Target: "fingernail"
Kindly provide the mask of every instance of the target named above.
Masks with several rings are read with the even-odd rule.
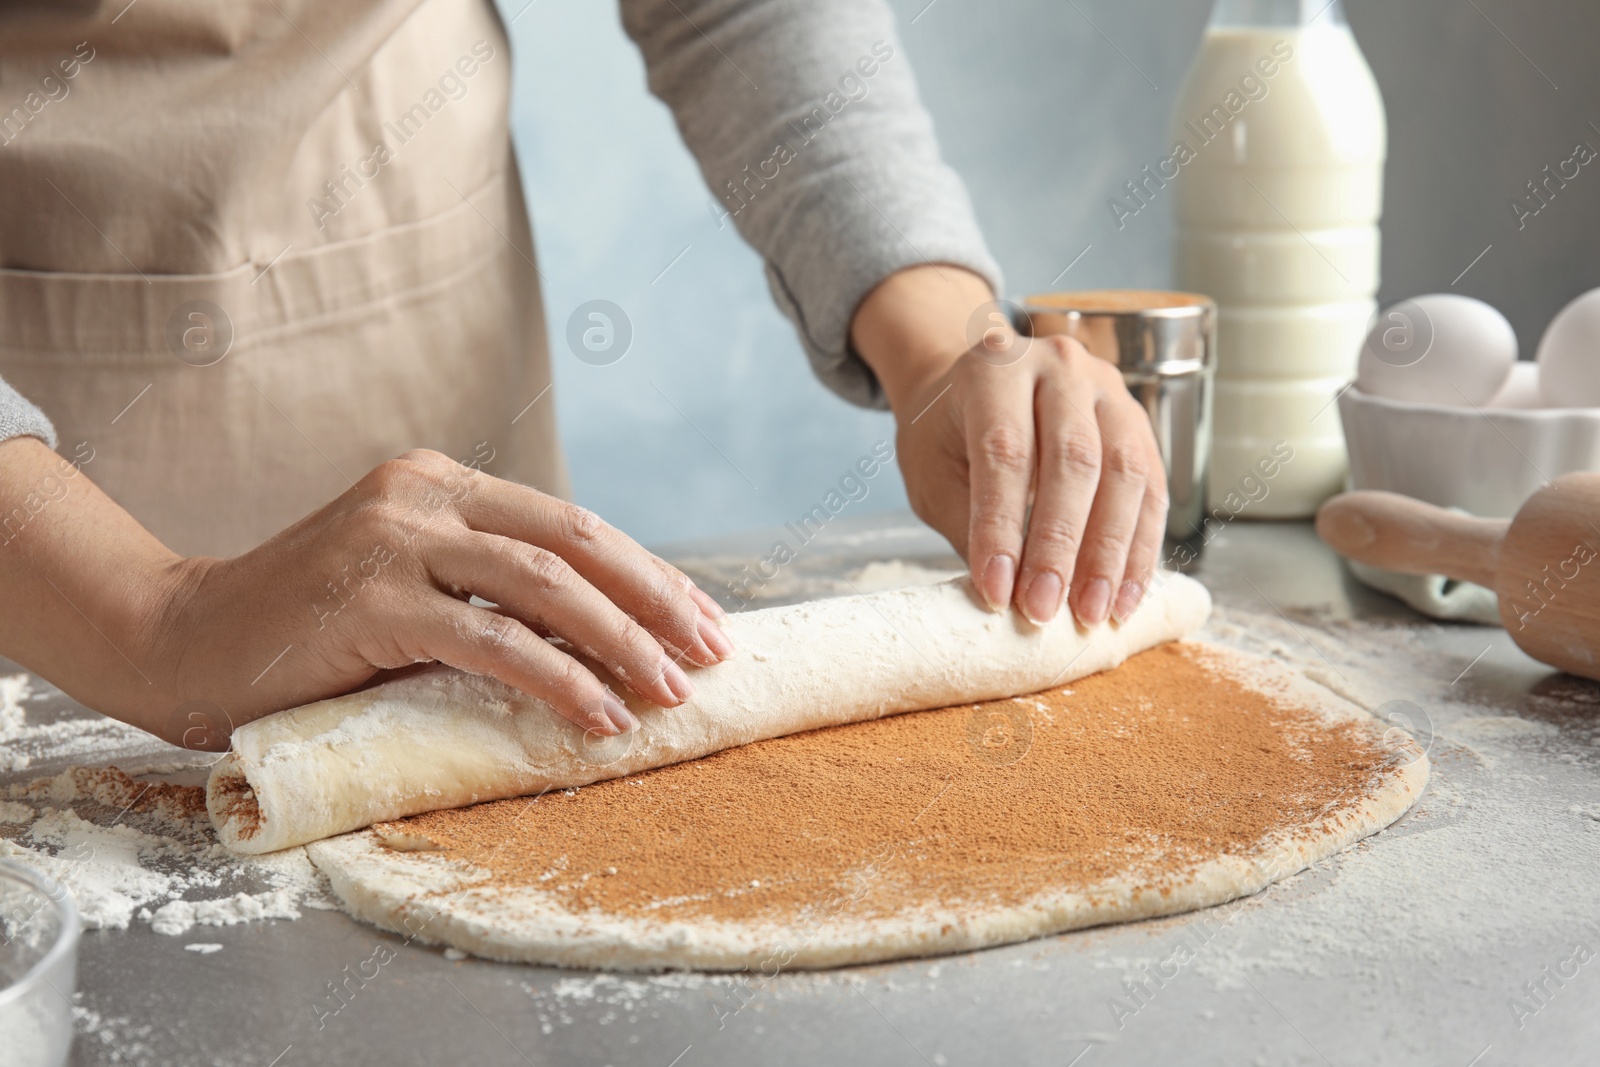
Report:
[[[981,590],[991,612],[1003,610],[1009,603],[1012,597],[1015,577],[1015,561],[1012,556],[1002,554],[991,557],[985,567],[982,578]]]
[[[1060,607],[1063,593],[1063,585],[1060,577],[1054,571],[1044,571],[1034,578],[1028,587],[1021,606],[1026,617],[1032,622],[1039,625],[1049,622],[1056,614]]]
[[[711,618],[719,620],[727,618],[728,613],[711,595],[691,584],[691,588],[697,603]]]
[[[1143,587],[1137,582],[1129,580],[1123,583],[1112,610],[1112,616],[1118,624],[1122,623],[1127,617],[1131,615],[1141,602],[1144,592]]]
[[[726,612],[713,598],[696,584],[686,575],[680,575],[683,586],[702,612],[712,618],[717,619],[726,618]]]
[[[608,692],[602,697],[602,704],[607,716],[615,726],[618,733],[631,732],[639,727],[639,722],[618,697],[612,693]]]
[[[1111,591],[1109,582],[1101,577],[1090,580],[1081,590],[1077,602],[1077,617],[1083,624],[1091,626],[1105,622],[1110,604]]]
[[[688,700],[694,693],[695,689],[685,672],[674,662],[669,658],[664,656],[662,660],[662,673],[668,687],[674,696],[681,702]]]
[[[697,624],[697,631],[701,640],[719,660],[727,658],[734,650],[732,643],[720,626],[710,619],[702,617]]]

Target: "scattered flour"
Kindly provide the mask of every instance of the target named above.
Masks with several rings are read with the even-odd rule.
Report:
[[[226,898],[195,901],[173,900],[155,910],[148,919],[154,932],[167,935],[183,934],[196,925],[219,926],[269,919],[296,919],[300,917],[297,894],[291,889],[277,889],[256,894],[238,893]]]
[[[28,769],[37,762],[93,757],[111,750],[143,749],[152,751],[164,746],[143,731],[106,717],[74,717],[51,721],[31,721],[23,703],[36,701],[47,694],[34,692],[31,678],[26,674],[0,676],[0,775]]]
[[[86,928],[127,928],[137,906],[148,899],[165,899],[176,891],[177,878],[141,864],[141,854],[152,859],[167,849],[166,840],[126,826],[104,828],[82,819],[72,810],[47,809],[26,829],[26,837],[41,847],[29,847],[10,840],[0,841],[0,854],[20,860],[54,878],[72,892]]]
[[[735,980],[729,976],[686,972],[670,972],[660,975],[625,976],[603,973],[586,976],[562,977],[547,992],[555,1001],[568,1004],[594,1002],[630,1010],[638,1008],[663,990],[694,990],[717,985],[731,986]]]
[[[23,824],[31,822],[35,815],[34,809],[28,805],[12,801],[0,800],[0,824]]]
[[[655,975],[624,975],[603,972],[590,975],[562,977],[546,988],[525,982],[520,987],[532,998],[542,1033],[550,1035],[557,1025],[572,1026],[581,1015],[587,1021],[595,1008],[600,1010],[594,1020],[604,1025],[619,1021],[636,1024],[643,1013],[655,1011],[663,1001],[677,1000],[681,995],[707,989],[722,991],[732,990],[739,979],[734,975],[691,972],[671,972]]]
[[[38,869],[69,888],[87,929],[127,929],[136,918],[160,935],[179,936],[195,926],[219,926],[270,919],[298,919],[301,906],[326,906],[325,881],[300,848],[255,858],[236,855],[217,843],[204,811],[202,787],[171,784],[156,776],[136,778],[113,767],[76,767],[0,791],[1,854]]]
[[[91,1058],[94,1054],[84,1049],[84,1045],[100,1049],[110,1062],[144,1064],[152,1061],[153,1051],[149,1041],[155,1034],[155,1026],[148,1022],[134,1022],[130,1017],[106,1015],[80,1003],[84,995],[81,991],[74,996],[74,1028],[78,1035],[75,1059],[86,1054]]]

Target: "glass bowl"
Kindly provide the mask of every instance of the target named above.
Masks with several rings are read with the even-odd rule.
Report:
[[[70,894],[58,883],[33,869],[10,860],[0,859],[0,1031],[6,1046],[5,1062],[16,1067],[57,1067],[66,1063],[73,1035],[72,999],[76,990],[76,959],[80,930],[78,910]]]

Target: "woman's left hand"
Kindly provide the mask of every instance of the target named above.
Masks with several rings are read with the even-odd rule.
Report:
[[[1065,602],[1085,625],[1125,617],[1138,605],[1158,562],[1168,502],[1163,463],[1147,416],[1125,387],[1118,370],[1068,338],[1019,338],[1001,314],[985,281],[959,267],[922,265],[892,274],[864,300],[852,324],[852,343],[879,377],[898,420],[898,459],[913,508],[966,558],[978,589],[994,610],[1012,603],[1034,622],[1049,622]]]

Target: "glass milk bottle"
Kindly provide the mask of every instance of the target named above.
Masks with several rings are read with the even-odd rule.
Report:
[[[1178,98],[1173,123],[1173,155],[1162,172],[1174,171],[1176,287],[1210,295],[1219,306],[1217,371],[1209,497],[1212,515],[1260,518],[1308,518],[1325,498],[1343,488],[1346,459],[1335,397],[1355,375],[1357,357],[1376,303],[1382,175],[1386,149],[1386,120],[1378,87],[1336,0],[1219,0]]]

